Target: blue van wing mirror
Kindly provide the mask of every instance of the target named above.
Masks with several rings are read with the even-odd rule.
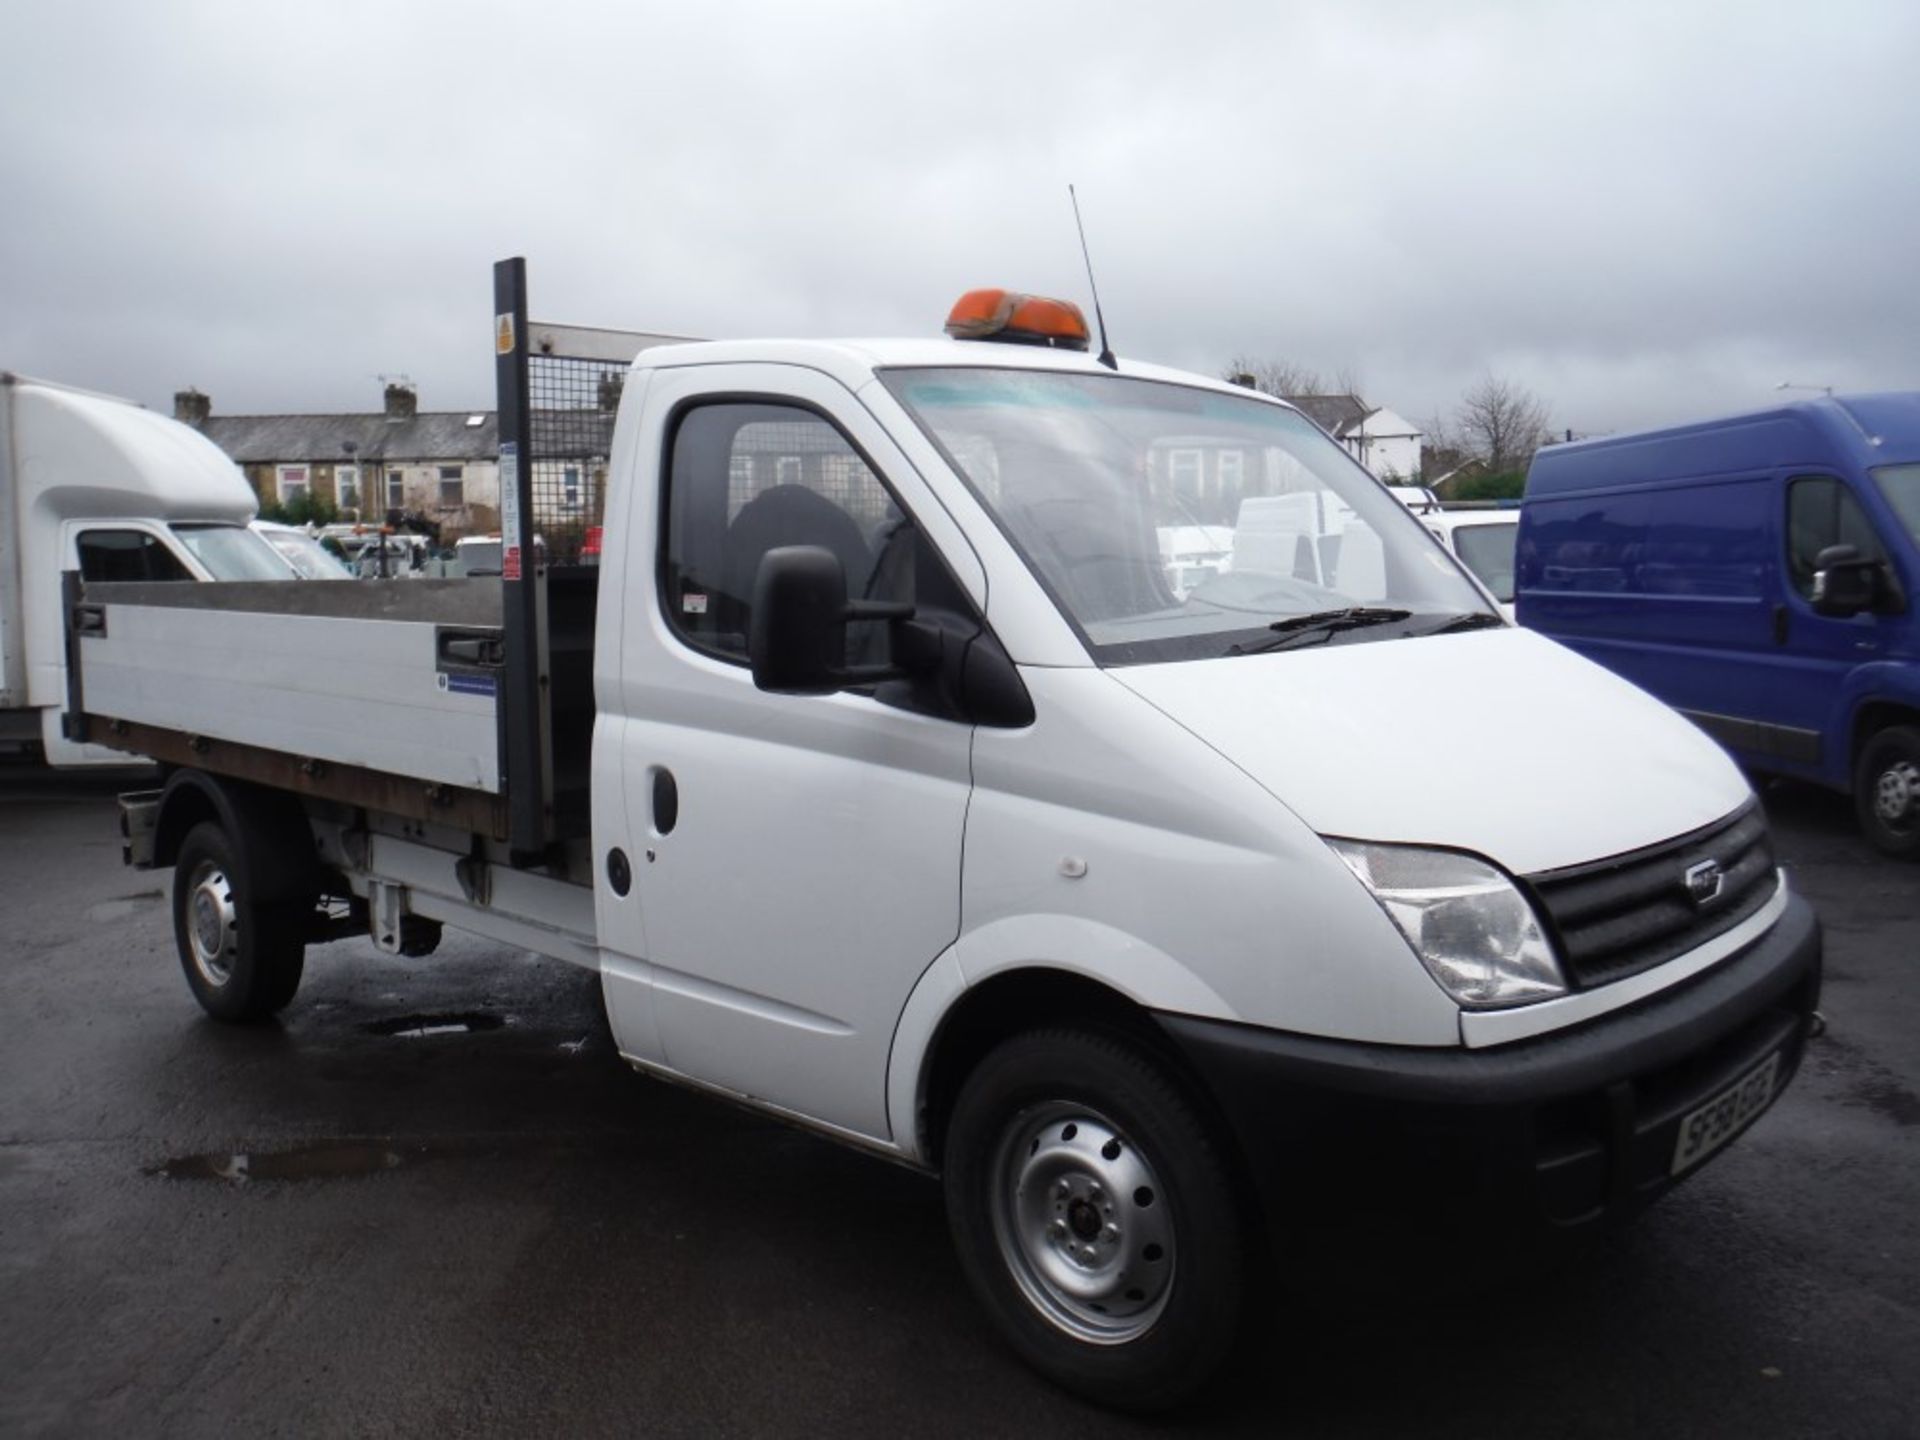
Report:
[[[1818,614],[1836,618],[1846,618],[1872,608],[1881,590],[1882,562],[1865,558],[1854,545],[1834,545],[1821,549],[1816,556],[1809,603]]]

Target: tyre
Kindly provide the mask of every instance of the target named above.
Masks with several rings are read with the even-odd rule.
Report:
[[[301,927],[311,906],[295,903],[269,903],[247,893],[229,836],[220,825],[205,821],[188,832],[181,845],[174,874],[173,915],[177,949],[190,988],[201,1006],[214,1018],[231,1022],[256,1021],[278,1012],[293,998],[302,976],[304,949]]]
[[[1883,853],[1904,858],[1920,858],[1920,729],[1896,725],[1876,732],[1862,749],[1854,776],[1854,799],[1859,825],[1870,842]]]
[[[1245,1217],[1222,1155],[1199,1108],[1163,1065],[1129,1040],[1070,1030],[1031,1032],[1006,1041],[984,1058],[965,1082],[950,1119],[944,1150],[944,1185],[950,1225],[968,1281],[1008,1340],[1027,1362],[1060,1385],[1098,1404],[1129,1410],[1161,1410],[1193,1395],[1232,1354],[1244,1305],[1249,1254]]]

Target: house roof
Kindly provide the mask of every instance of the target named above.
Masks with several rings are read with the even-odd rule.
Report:
[[[1385,407],[1371,409],[1362,420],[1349,427],[1349,433],[1362,433],[1374,439],[1390,439],[1421,438],[1423,433],[1419,428],[1395,412]]]
[[[403,420],[390,420],[382,413],[239,416],[210,416],[197,427],[238,463],[297,463],[340,464],[383,461],[414,462],[495,460],[499,449],[497,418],[493,411],[425,412]],[[477,414],[480,423],[468,423]]]
[[[1352,425],[1364,419],[1370,412],[1370,408],[1359,397],[1349,394],[1332,395],[1289,395],[1281,397],[1296,407],[1329,435],[1340,436]]]

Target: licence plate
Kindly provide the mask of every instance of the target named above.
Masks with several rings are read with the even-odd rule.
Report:
[[[1773,1098],[1780,1057],[1776,1051],[1748,1074],[1682,1118],[1669,1173],[1676,1176],[1694,1166],[1732,1139],[1748,1122],[1766,1108]]]

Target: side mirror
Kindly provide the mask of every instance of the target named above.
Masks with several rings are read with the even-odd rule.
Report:
[[[838,556],[824,547],[796,546],[768,550],[757,569],[751,605],[748,649],[754,683],[761,690],[778,693],[827,694],[840,689],[846,649],[846,578]]]
[[[771,549],[763,556],[756,574],[749,625],[749,656],[755,687],[768,692],[796,694],[828,694],[850,686],[898,678],[903,673],[892,666],[848,667],[846,629],[848,620],[903,620],[913,616],[911,604],[848,600],[845,573],[838,556],[822,546],[790,546]]]
[[[1853,545],[1834,545],[1822,549],[1816,556],[1810,603],[1817,614],[1837,618],[1846,618],[1872,608],[1879,593],[1881,562],[1865,559]]]

